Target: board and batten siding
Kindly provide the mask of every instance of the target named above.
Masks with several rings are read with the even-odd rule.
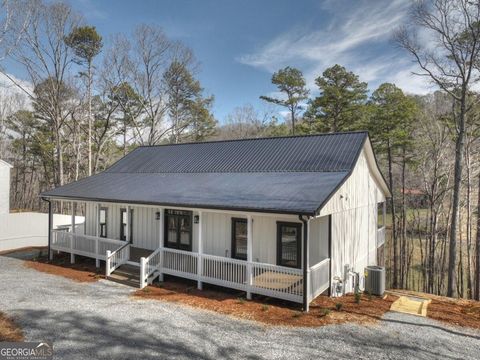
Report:
[[[9,208],[10,184],[10,170],[11,166],[0,159],[0,214],[8,214],[10,209]]]
[[[359,273],[361,278],[360,285],[363,285],[364,268],[369,265],[376,265],[377,203],[385,201],[385,195],[372,173],[371,168],[373,164],[369,154],[364,147],[350,176],[341,186],[320,211],[320,216],[330,215],[332,219],[332,252],[331,256],[332,278],[337,277],[344,278],[344,265],[349,265],[354,271]],[[351,282],[346,285],[346,291],[352,291]]]
[[[203,211],[202,215],[203,239],[203,252],[206,254],[227,257],[231,257],[232,251],[232,218],[246,218],[244,213],[239,214],[208,212]],[[272,264],[277,264],[277,221],[285,222],[302,223],[297,216],[282,215],[274,216],[270,215],[266,216],[252,214],[253,224],[253,261]],[[161,208],[138,206],[132,206],[133,212],[133,246],[154,250],[159,247],[159,222],[156,218],[156,213]],[[310,221],[310,261],[311,266],[328,257],[328,217],[314,219]],[[107,208],[107,238],[120,239],[120,210],[126,206],[109,203],[99,203],[99,206]],[[86,212],[86,231],[88,235],[96,235],[95,203],[87,203]],[[192,235],[192,252],[198,252],[198,238],[199,224],[193,224]],[[199,211],[193,210],[193,216],[198,215]]]

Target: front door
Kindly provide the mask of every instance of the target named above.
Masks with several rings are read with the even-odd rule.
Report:
[[[165,240],[166,238],[165,247],[189,251],[192,251],[192,212],[188,211],[173,210],[165,209]]]
[[[126,241],[127,227],[127,209],[123,208],[121,209],[120,210],[120,240]],[[130,221],[129,242],[132,243],[133,241],[132,234],[133,236],[133,209],[130,209]]]

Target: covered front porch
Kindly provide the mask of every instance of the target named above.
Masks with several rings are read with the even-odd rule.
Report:
[[[74,222],[75,209],[72,214],[72,225],[69,231],[50,231],[50,249],[70,253],[71,261],[75,261],[75,254],[95,258],[98,266],[100,261],[105,261],[107,278],[124,265],[136,266],[139,274],[139,284],[141,288],[158,279],[162,282],[164,273],[196,281],[200,290],[204,283],[245,291],[250,299],[252,294],[265,295],[308,305],[310,301],[330,288],[330,258],[321,254],[329,254],[328,241],[325,249],[319,249],[322,245],[318,237],[328,239],[330,229],[321,225],[315,218],[301,219],[297,216],[235,212],[205,209],[166,208],[135,204],[84,203],[87,222],[80,230]],[[83,206],[74,201],[71,210]],[[313,234],[315,243],[310,243]],[[113,227],[119,227],[116,234]],[[328,226],[329,221],[321,221]]]

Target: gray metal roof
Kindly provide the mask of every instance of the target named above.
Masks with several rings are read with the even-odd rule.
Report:
[[[142,147],[137,148],[104,172],[43,193],[42,196],[59,198],[189,207],[300,214],[314,214],[328,199],[349,175],[353,168],[363,145],[368,136],[366,132],[350,132],[307,136],[268,138]]]
[[[142,147],[137,148],[106,171],[113,173],[194,173],[242,172],[299,171],[334,172],[350,170],[354,164],[359,149],[363,144],[367,134],[363,132],[353,132],[351,133],[337,133],[312,136],[299,136],[237,140]]]

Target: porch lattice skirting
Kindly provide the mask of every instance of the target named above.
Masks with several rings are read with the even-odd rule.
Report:
[[[163,274],[167,274],[256,294],[273,297],[299,303],[303,303],[303,270],[263,263],[239,260],[230,258],[160,247],[146,258],[141,258],[139,266],[140,276],[140,288],[144,287]],[[51,249],[103,260],[106,262],[106,277],[110,276],[118,267],[129,262],[131,245],[122,241],[75,234],[73,233],[53,231]],[[308,297],[309,301],[328,289],[330,285],[330,259],[326,259],[309,268],[308,274]]]

